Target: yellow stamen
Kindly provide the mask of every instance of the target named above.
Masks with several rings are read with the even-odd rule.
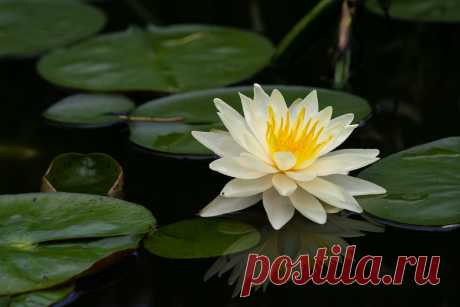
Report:
[[[316,158],[322,149],[333,139],[332,135],[322,137],[324,133],[325,127],[321,125],[318,119],[313,119],[311,115],[307,120],[306,118],[307,110],[303,107],[297,115],[294,121],[291,121],[291,115],[289,111],[278,120],[271,105],[268,107],[268,118],[266,134],[266,139],[272,159],[275,152],[291,152],[296,158],[296,163],[293,169],[298,167],[304,162]]]

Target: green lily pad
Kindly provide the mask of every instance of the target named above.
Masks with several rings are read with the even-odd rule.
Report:
[[[89,128],[109,126],[124,121],[118,115],[127,114],[135,108],[135,104],[129,99],[123,96],[117,95],[91,94],[78,94],[67,97],[48,108],[42,115],[47,119],[57,123],[85,128]]]
[[[53,287],[75,278],[95,267],[101,260],[123,251],[136,249],[144,233],[148,233],[156,222],[149,210],[141,206],[112,198],[94,195],[67,193],[39,193],[35,194],[3,195],[0,198],[0,296],[11,295]]]
[[[150,234],[144,241],[145,248],[150,252],[161,257],[179,259],[188,259],[214,257],[239,252],[250,248],[256,245],[260,239],[260,234],[255,228],[249,225],[236,221],[217,218],[199,218],[201,219],[185,220],[162,227]]]
[[[405,20],[421,21],[444,22],[460,22],[460,2],[456,0],[393,0],[390,1],[389,12],[390,17]],[[377,0],[371,0],[366,2],[366,5],[369,10],[377,14],[382,15],[385,13]]]
[[[74,289],[74,285],[69,286],[62,286],[60,287],[47,289],[19,295],[5,299],[4,306],[0,300],[0,307],[45,307],[50,306],[66,298]]]
[[[79,1],[69,0],[0,0],[0,56],[23,55],[32,55],[71,43],[86,37],[99,31],[105,25],[105,16],[101,11],[88,5],[84,4]]]
[[[442,226],[452,224],[460,224],[460,137],[451,137],[414,147],[387,157],[360,173],[360,177],[387,188],[387,194],[362,198],[358,201],[368,213],[380,218],[406,224],[429,226]]]
[[[177,116],[183,118],[183,122],[162,123],[130,122],[130,141],[146,149],[172,154],[193,155],[211,155],[210,151],[194,139],[191,135],[191,131],[195,130],[208,131],[214,129],[225,129],[217,115],[217,112],[212,100],[217,97],[222,99],[241,112],[241,105],[238,91],[251,97],[253,96],[253,86],[235,87],[207,90],[178,94],[154,100],[140,106],[131,115],[135,117],[156,117],[165,118]],[[367,101],[362,98],[342,92],[323,89],[318,89],[320,107],[333,106],[334,110],[334,117],[345,113],[355,113],[355,121],[360,121],[370,114],[371,110]],[[305,97],[313,88],[309,87],[272,85],[263,87],[267,91],[277,88],[282,92],[289,104],[296,99]]]
[[[119,196],[122,191],[123,183],[123,171],[118,162],[108,155],[101,153],[92,153],[87,155],[76,153],[67,153],[57,156],[51,163],[47,171],[42,180],[42,191],[47,192],[67,192],[95,194],[113,196]]]
[[[216,87],[233,83],[246,79],[265,67],[269,62],[274,50],[272,44],[264,38],[254,33],[224,27],[197,25],[174,25],[166,27],[150,26],[143,30],[134,27],[122,32],[101,35],[64,50],[59,50],[44,57],[38,64],[39,73],[46,79],[55,84],[67,87],[89,90],[108,91],[140,90],[174,92]]]

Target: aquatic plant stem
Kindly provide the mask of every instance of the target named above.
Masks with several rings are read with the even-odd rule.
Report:
[[[160,123],[164,123],[181,122],[184,120],[183,117],[178,116],[176,117],[156,117],[138,116],[122,115],[118,115],[118,118],[125,121],[132,122],[141,122]]]
[[[260,9],[259,1],[257,0],[250,0],[249,3],[249,9],[252,23],[252,27],[254,31],[261,33],[264,31],[264,25]]]
[[[295,24],[292,28],[283,38],[278,45],[275,52],[274,59],[276,59],[280,57],[292,43],[296,38],[304,29],[306,27],[314,20],[327,8],[337,0],[322,0],[319,2],[309,11],[308,11],[306,15]]]
[[[342,4],[342,8],[341,17],[339,25],[336,51],[335,58],[335,65],[334,82],[333,86],[337,89],[344,89],[348,82],[350,74],[351,58],[351,49],[350,40],[353,18],[355,14],[357,2],[353,0],[344,0]]]

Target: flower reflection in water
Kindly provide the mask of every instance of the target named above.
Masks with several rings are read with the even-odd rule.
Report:
[[[344,254],[345,250],[348,245],[346,238],[360,237],[366,235],[366,232],[384,232],[384,227],[365,221],[357,220],[346,216],[334,215],[330,215],[326,224],[321,225],[302,218],[296,215],[282,230],[274,230],[268,223],[260,227],[261,239],[258,245],[244,252],[222,256],[209,268],[204,277],[205,282],[215,276],[220,277],[229,272],[228,284],[236,286],[232,296],[237,296],[240,292],[244,276],[248,254],[253,253],[267,256],[272,261],[277,257],[281,255],[285,255],[289,256],[293,259],[297,259],[301,255],[309,255],[311,260],[318,248],[325,247],[329,249],[334,245],[339,244],[342,248],[342,257]],[[254,287],[255,291],[261,287],[265,290],[269,283],[268,279],[263,285]],[[261,272],[258,265],[254,274],[257,275]],[[235,242],[236,246],[242,242]],[[228,248],[233,249],[234,245]]]

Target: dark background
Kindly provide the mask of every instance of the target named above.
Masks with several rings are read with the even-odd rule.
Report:
[[[112,268],[80,282],[73,306],[338,306],[460,306],[458,232],[420,232],[388,227],[386,232],[348,241],[357,244],[359,254],[383,255],[387,266],[392,266],[397,255],[441,255],[441,285],[417,287],[410,279],[402,286],[375,287],[339,286],[269,287],[265,293],[257,292],[247,299],[231,299],[233,288],[226,285],[228,276],[203,283],[203,275],[214,260],[166,260],[141,251]],[[219,192],[226,178],[208,170],[208,161],[196,161],[159,157],[139,150],[129,143],[127,127],[119,126],[95,130],[74,130],[50,126],[40,116],[47,106],[74,92],[48,84],[36,74],[34,58],[0,60],[0,99],[2,108],[0,124],[0,146],[25,146],[36,152],[31,159],[10,151],[0,156],[0,193],[20,193],[38,191],[41,177],[54,156],[66,152],[105,152],[118,160],[126,171],[126,199],[142,204],[152,210],[161,226],[192,216]],[[353,24],[351,77],[345,90],[369,99],[375,112],[362,128],[357,130],[346,145],[380,149],[383,156],[419,144],[445,137],[459,135],[460,101],[460,24],[442,24],[387,20],[360,8]],[[244,0],[222,1],[187,0],[149,1],[140,1],[144,8],[137,7],[130,1],[95,1],[94,4],[106,12],[109,22],[104,32],[122,30],[132,24],[144,25],[148,20],[157,24],[190,23],[207,23],[259,30],[276,44],[289,29],[314,5],[316,1],[254,1]],[[262,84],[277,83],[331,87],[333,78],[333,63],[340,10],[338,6],[329,10],[299,37],[284,56],[273,65],[242,84],[251,84],[255,81]],[[139,104],[161,95],[153,93],[126,93]],[[253,22],[254,5],[258,5],[262,28]]]

